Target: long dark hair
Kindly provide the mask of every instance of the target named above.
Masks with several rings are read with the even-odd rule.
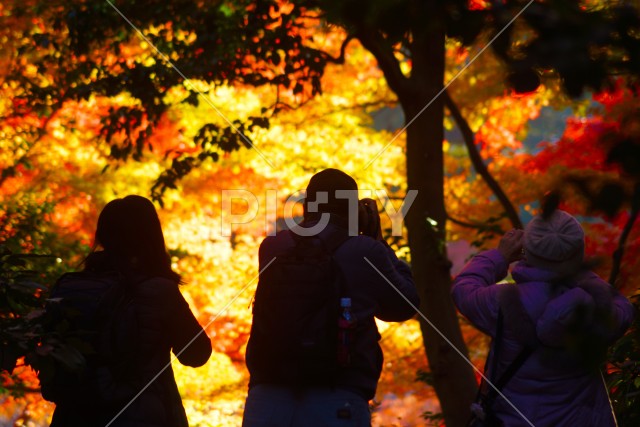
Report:
[[[99,271],[116,270],[126,276],[134,274],[141,274],[154,277],[164,277],[179,283],[182,281],[180,275],[172,270],[170,258],[167,252],[160,222],[155,207],[151,201],[138,195],[130,195],[120,199],[115,199],[106,204],[99,216],[92,253],[86,259],[84,263],[85,270],[92,271]]]

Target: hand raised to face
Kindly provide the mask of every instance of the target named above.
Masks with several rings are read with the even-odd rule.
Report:
[[[382,240],[382,233],[380,221],[380,217],[376,202],[375,200],[369,198],[365,198],[359,201],[358,206],[359,210],[358,214],[359,228],[360,233],[371,237],[378,240]]]
[[[523,241],[524,231],[519,229],[513,229],[509,231],[502,237],[498,246],[498,250],[509,263],[522,259],[523,255]]]

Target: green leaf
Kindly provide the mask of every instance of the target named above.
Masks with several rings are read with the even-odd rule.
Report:
[[[52,357],[58,361],[61,365],[67,369],[72,372],[80,372],[86,365],[86,360],[82,353],[78,350],[72,346],[67,344],[63,344],[55,349],[51,352]]]

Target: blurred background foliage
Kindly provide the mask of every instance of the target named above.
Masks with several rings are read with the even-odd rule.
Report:
[[[200,2],[115,2],[142,32],[143,38],[106,2],[21,0],[0,3],[0,227],[0,422],[9,425],[46,425],[53,406],[40,398],[29,359],[55,357],[40,345],[48,339],[38,327],[47,289],[62,272],[76,269],[90,249],[98,212],[110,199],[134,193],[156,198],[174,266],[189,282],[182,291],[214,343],[214,356],[198,370],[174,367],[192,426],[239,426],[248,378],[243,357],[250,326],[250,302],[255,286],[258,245],[267,232],[282,225],[286,199],[305,187],[311,174],[325,167],[339,167],[358,180],[362,197],[372,197],[370,190],[385,190],[378,207],[388,213],[399,209],[407,187],[407,134],[397,132],[406,121],[401,100],[391,89],[377,58],[361,42],[352,38],[356,18],[367,18],[394,39],[393,54],[404,74],[410,76],[414,60],[402,46],[409,41],[401,26],[405,2],[334,2],[232,1],[206,6]],[[491,247],[511,224],[494,192],[473,166],[468,153],[475,149],[524,223],[540,209],[539,201],[547,191],[560,191],[562,208],[582,218],[587,234],[587,251],[600,275],[610,278],[629,297],[640,289],[640,236],[637,231],[640,166],[640,120],[638,94],[637,16],[628,2],[583,1],[580,5],[592,21],[570,21],[581,15],[571,7],[554,16],[537,7],[529,10],[525,24],[517,21],[494,50],[481,51],[512,8],[522,7],[524,2],[505,2],[506,10],[484,1],[450,1],[451,28],[444,51],[446,81],[461,73],[447,90],[474,136],[468,145],[460,122],[449,112],[444,118],[444,199],[448,221],[444,232],[453,275],[474,252]],[[386,362],[374,406],[375,426],[408,426],[443,423],[417,320],[398,325],[379,323]],[[621,426],[637,426],[640,390],[640,340],[637,321],[629,332],[612,350],[606,373]],[[463,321],[460,328],[475,367],[482,368],[488,339]],[[574,23],[560,32],[529,45],[521,44],[555,16],[559,24]],[[606,33],[573,31],[604,15],[623,28]],[[567,59],[568,52],[579,52],[574,43],[596,51],[597,66]],[[225,190],[247,189],[255,198],[223,204]],[[388,237],[399,255],[412,262],[405,235]],[[524,61],[542,52],[548,55],[546,65]],[[229,237],[221,229],[231,221],[237,221]],[[385,231],[391,233],[391,217],[383,215]],[[166,62],[167,58],[187,75],[181,75]],[[384,149],[371,168],[366,166]]]

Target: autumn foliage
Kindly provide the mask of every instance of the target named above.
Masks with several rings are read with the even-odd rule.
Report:
[[[112,22],[108,33],[94,36],[117,43],[119,56],[98,44],[85,46],[80,31],[101,31],[75,28],[71,41],[47,26],[60,7],[56,2],[39,17],[30,8],[39,1],[0,3],[0,16],[7,21],[0,30],[0,247],[3,272],[0,293],[0,321],[4,326],[30,315],[27,309],[42,306],[47,289],[61,272],[77,269],[92,245],[97,214],[108,200],[133,193],[156,197],[174,268],[187,280],[182,292],[213,342],[214,354],[205,366],[196,370],[173,366],[192,426],[239,426],[248,380],[243,356],[250,328],[252,296],[256,285],[258,245],[267,232],[280,225],[287,209],[284,201],[304,188],[311,174],[324,167],[338,167],[356,178],[365,198],[368,190],[386,190],[378,205],[399,207],[406,189],[405,136],[397,133],[403,115],[373,56],[357,42],[348,44],[340,65],[345,30],[320,25],[318,15],[290,16],[290,6],[255,11],[252,19],[268,21],[268,31],[250,33],[246,51],[239,46],[233,57],[220,57],[220,67],[201,67],[199,62],[220,52],[220,46],[180,27],[180,20],[143,29],[149,40],[121,36]],[[599,273],[607,278],[620,237],[632,214],[633,187],[640,175],[634,167],[640,133],[638,91],[621,77],[619,84],[577,101],[562,96],[557,76],[552,76],[534,92],[518,96],[501,83],[507,73],[493,53],[487,52],[448,88],[472,128],[480,155],[525,221],[538,211],[540,198],[549,191],[562,191],[562,207],[583,219],[588,234],[587,251]],[[454,272],[473,252],[493,246],[510,225],[493,193],[473,170],[452,118],[445,118],[445,197],[448,218],[446,235]],[[426,365],[419,324],[414,320],[396,326],[379,322],[386,362],[375,402],[374,423],[378,426],[424,426],[423,413],[438,414],[439,408]],[[0,369],[0,423],[45,425],[54,406],[39,397],[35,375],[24,359],[3,354],[3,360],[17,366],[12,375]],[[619,286],[630,296],[639,286],[640,237],[634,227],[629,235],[620,273]],[[466,65],[476,47],[449,40],[446,51],[449,77]],[[481,370],[488,340],[465,323],[461,326],[474,366]],[[29,300],[9,300],[6,279],[26,272],[35,273],[29,280],[42,285],[27,292]],[[155,53],[149,41],[171,52],[169,60],[201,72],[185,80]],[[158,73],[153,86],[136,86],[136,81],[107,80],[106,74],[134,76],[138,73]],[[225,203],[225,191],[242,189],[256,196],[245,203]],[[284,34],[300,38],[301,43],[270,50]],[[392,241],[400,256],[410,260],[405,237]],[[57,46],[73,51],[73,64],[60,63]],[[224,226],[246,211],[250,214],[225,234]],[[482,12],[489,1],[468,1],[470,10]],[[74,89],[65,93],[57,83],[74,77]],[[323,56],[303,46],[302,40],[331,53]],[[34,91],[50,104],[28,102]],[[25,341],[21,352],[36,351],[38,345]],[[551,126],[542,120],[549,115],[563,117]],[[627,140],[626,152],[616,157],[614,149]],[[17,262],[17,254],[46,255]],[[234,15],[227,5],[214,13]],[[373,167],[364,167],[383,150]],[[90,13],[80,2],[77,13]],[[124,84],[112,94],[110,84]],[[383,215],[384,226],[390,231],[390,220]],[[230,139],[215,139],[226,131]],[[9,341],[3,329],[1,345]],[[293,78],[283,80],[285,68]],[[181,56],[192,49],[196,56]]]

